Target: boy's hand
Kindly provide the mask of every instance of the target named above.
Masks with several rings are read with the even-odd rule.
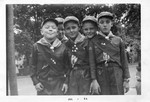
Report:
[[[90,86],[90,91],[88,91],[92,94],[100,94],[101,90],[99,85],[97,81],[98,80],[93,80]]]
[[[63,90],[65,95],[68,90],[68,85],[64,83],[62,87],[62,92]]]
[[[129,91],[129,82],[128,81],[124,81],[123,84],[125,94],[126,93]]]
[[[44,88],[45,87],[41,84],[43,83],[39,83],[35,85],[36,90],[38,91],[42,91]]]

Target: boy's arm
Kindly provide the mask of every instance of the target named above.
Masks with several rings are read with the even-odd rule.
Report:
[[[94,47],[93,43],[90,41],[89,42],[89,49],[88,47],[89,53],[89,61],[90,67],[91,79],[94,80],[96,79],[96,63],[95,65],[96,61],[95,63],[96,59],[95,61]]]
[[[70,49],[66,48],[65,53],[64,61],[66,72],[65,71],[65,76],[66,78],[64,83],[67,84],[68,84],[70,74],[71,68],[71,61],[70,60],[71,56],[69,52],[69,50]]]
[[[123,77],[125,81],[127,79],[131,77],[130,76],[128,65],[127,57],[125,51],[125,45],[123,41],[122,40],[121,38],[120,45],[120,54],[121,54],[120,58],[123,71]]]
[[[91,93],[89,94],[99,94],[100,91],[101,93],[101,89],[96,77],[96,60],[95,55],[94,46],[92,42],[89,42],[89,50],[88,48],[89,52],[89,61],[90,67],[91,79],[92,79],[89,92]]]
[[[37,62],[38,58],[37,49],[36,50],[37,47],[36,46],[38,45],[34,44],[32,50],[31,63],[30,72],[30,76],[32,80],[34,85],[35,85],[40,82],[38,81],[36,73],[37,73]]]

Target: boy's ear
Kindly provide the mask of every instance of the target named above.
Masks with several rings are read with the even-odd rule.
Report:
[[[111,28],[113,26],[114,22],[112,20],[111,23]]]
[[[41,31],[41,35],[43,35],[43,32],[41,28],[40,33]]]

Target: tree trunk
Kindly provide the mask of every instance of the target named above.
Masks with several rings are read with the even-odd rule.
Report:
[[[14,40],[13,25],[13,17],[14,19],[13,14],[13,5],[6,5],[6,11],[7,25],[7,29],[6,33],[7,31],[7,37],[6,35],[7,41],[7,71],[8,71],[7,73],[8,77],[7,77],[9,82],[7,82],[7,94],[8,96],[8,94],[13,95],[18,95],[17,84],[16,68],[15,65],[15,55],[14,50],[15,52],[14,45]],[[8,90],[8,86],[9,88],[9,90]],[[8,91],[9,91],[10,91],[9,93]],[[8,85],[9,83],[9,86]]]

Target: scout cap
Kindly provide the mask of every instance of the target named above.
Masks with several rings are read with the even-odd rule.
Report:
[[[66,23],[70,21],[74,21],[77,22],[78,25],[79,23],[78,17],[77,19],[75,16],[67,16],[65,19],[63,25],[64,23],[64,27]]]
[[[91,21],[95,23],[97,27],[98,24],[97,19],[93,16],[87,16],[82,20],[82,24],[83,24],[87,21]]]
[[[63,18],[59,17],[58,17],[54,19],[58,21],[58,24],[63,24],[64,20]]]
[[[113,14],[109,12],[105,11],[106,12],[101,12],[98,16],[98,20],[103,17],[107,17],[108,18],[113,19]]]
[[[41,25],[42,28],[44,24],[50,21],[54,22],[56,25],[57,27],[58,25],[58,21],[52,18],[47,18],[49,19],[44,20]]]

